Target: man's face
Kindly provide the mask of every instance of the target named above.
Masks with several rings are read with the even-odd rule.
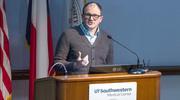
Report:
[[[85,8],[84,13],[82,16],[83,21],[84,25],[87,29],[88,30],[98,29],[97,28],[98,26],[101,21],[102,21],[103,17],[102,15],[101,17],[101,13],[100,10],[96,4],[95,3],[91,3],[93,4],[90,4]]]

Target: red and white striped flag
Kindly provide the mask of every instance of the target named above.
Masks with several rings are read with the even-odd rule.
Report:
[[[10,62],[9,45],[9,41],[8,30],[6,16],[5,6],[5,2],[4,0],[0,0],[0,100],[11,100],[12,96],[11,87],[11,71]]]
[[[30,64],[29,89],[29,100],[33,100],[34,96],[34,79],[40,78],[47,77],[49,76],[48,74],[50,69],[52,65],[53,57],[54,57],[53,52],[52,36],[51,29],[51,23],[49,13],[49,0],[29,0],[29,8],[28,12],[32,14],[28,14],[28,19],[30,23],[27,23],[27,24],[26,43],[30,45]],[[51,75],[52,77],[55,73],[54,70],[51,70],[50,77]]]

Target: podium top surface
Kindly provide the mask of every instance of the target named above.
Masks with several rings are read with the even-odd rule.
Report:
[[[49,80],[54,80],[58,81],[62,83],[71,82],[87,81],[95,81],[100,80],[98,81],[105,80],[110,80],[123,79],[121,80],[126,79],[131,79],[136,78],[134,79],[143,78],[148,78],[159,77],[161,76],[161,72],[157,71],[150,71],[152,72],[148,72],[144,74],[129,74],[125,72],[126,73],[113,73],[99,74],[95,74],[79,75],[74,75],[60,76],[56,76],[48,77],[34,80],[36,81],[34,82]]]

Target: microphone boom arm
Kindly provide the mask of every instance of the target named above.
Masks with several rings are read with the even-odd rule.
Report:
[[[135,54],[138,60],[137,61],[138,66],[137,64],[138,68],[139,66],[139,62],[140,64],[139,60],[139,56],[133,51],[128,48],[117,41],[112,38],[111,38],[113,41],[120,45],[134,54]]]
[[[108,38],[112,40],[126,49],[136,55],[137,59],[137,69],[132,69],[127,73],[134,74],[141,74],[145,73],[145,70],[141,68],[140,69],[139,62],[140,64],[139,57],[134,51],[133,51],[128,48],[117,41],[113,39],[110,35],[107,35]]]

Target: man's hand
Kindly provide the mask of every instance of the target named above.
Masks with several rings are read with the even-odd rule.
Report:
[[[88,55],[86,55],[82,60],[81,56],[81,52],[79,52],[79,55],[77,60],[75,64],[75,68],[79,68],[82,67],[87,66],[89,62],[88,57]]]

